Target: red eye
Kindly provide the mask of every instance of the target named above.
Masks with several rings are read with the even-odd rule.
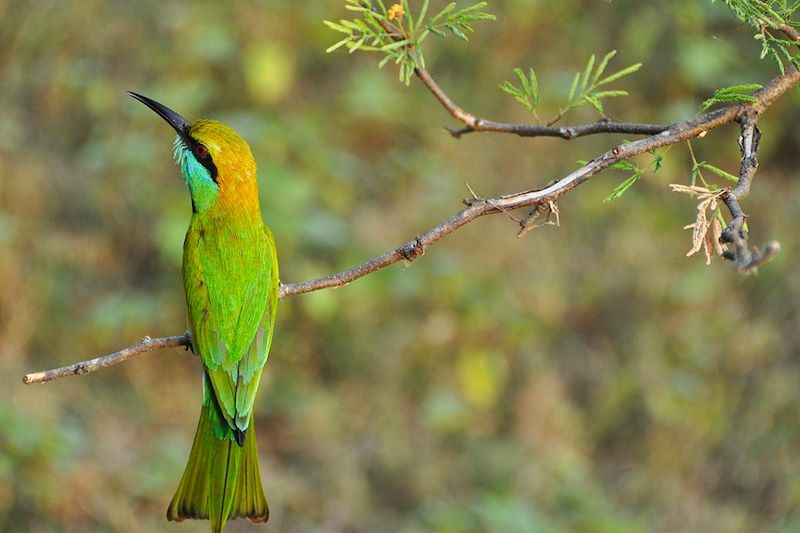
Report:
[[[200,158],[204,158],[208,155],[208,151],[206,147],[204,145],[198,144],[195,150],[196,155]]]

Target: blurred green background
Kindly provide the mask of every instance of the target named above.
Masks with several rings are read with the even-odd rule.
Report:
[[[686,257],[696,203],[667,189],[668,182],[688,182],[690,164],[685,145],[671,148],[661,174],[649,175],[618,202],[601,201],[625,175],[607,171],[561,202],[561,228],[545,227],[517,240],[515,225],[501,215],[483,219],[446,238],[407,269],[397,265],[342,288],[292,298],[281,303],[274,345],[255,408],[263,476],[273,515],[264,531],[528,532],[800,531],[800,261],[798,153],[800,97],[796,89],[764,116],[760,174],[746,203],[754,243],[778,238],[784,251],[756,277],[742,278],[727,264]],[[178,350],[159,352],[89,375],[26,388],[21,374],[111,352],[150,336],[178,335],[186,326],[179,257],[190,210],[188,194],[171,159],[172,131],[124,91],[136,89],[192,118],[213,117],[229,123],[250,142],[259,163],[263,211],[277,238],[284,282],[318,277],[360,263],[422,232],[459,208],[469,185],[480,195],[493,196],[545,184],[622,139],[598,136],[570,142],[474,134],[455,141],[440,126],[456,125],[419,83],[399,84],[392,66],[377,70],[377,56],[323,51],[339,38],[321,23],[349,15],[340,0],[312,2],[0,1],[0,531],[207,531],[207,522],[167,523],[163,517],[188,456],[201,401],[198,360]],[[701,101],[722,85],[767,81],[775,66],[761,61],[750,31],[737,25],[720,1],[491,1],[498,22],[478,24],[470,42],[427,40],[428,69],[456,101],[479,116],[529,122],[527,112],[497,88],[516,66],[537,68],[544,96],[542,116],[551,116],[590,54],[620,49],[612,68],[643,61],[642,71],[618,84],[633,96],[606,104],[612,118],[665,123],[692,117]],[[737,128],[728,126],[693,144],[700,158],[735,173],[738,166]],[[565,123],[594,120],[592,113],[578,110]],[[240,520],[229,531],[256,530]]]

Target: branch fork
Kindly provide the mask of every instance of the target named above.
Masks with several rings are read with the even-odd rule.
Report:
[[[748,233],[745,228],[747,216],[740,206],[739,201],[748,195],[758,167],[757,153],[761,136],[757,123],[760,113],[756,108],[746,108],[737,119],[741,129],[741,134],[738,141],[742,154],[740,166],[739,180],[736,185],[723,193],[721,197],[731,214],[732,220],[719,237],[721,243],[732,244],[734,248],[724,251],[723,257],[734,262],[738,271],[747,274],[756,274],[759,266],[771,259],[780,251],[780,244],[776,241],[770,241],[762,249],[752,248],[748,245]]]

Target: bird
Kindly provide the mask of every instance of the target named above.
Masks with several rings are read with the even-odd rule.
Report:
[[[253,419],[254,400],[272,341],[279,290],[279,274],[275,240],[260,211],[256,166],[250,147],[233,129],[215,120],[201,119],[191,122],[164,105],[144,95],[129,91],[129,95],[145,105],[167,122],[177,133],[173,146],[174,158],[190,191],[192,213],[183,248],[183,281],[186,297],[191,348],[203,363],[203,404],[190,455],[182,478],[167,511],[167,520],[208,519],[213,533],[221,533],[229,519],[242,517],[254,522],[266,522],[269,516],[268,503],[262,487]]]

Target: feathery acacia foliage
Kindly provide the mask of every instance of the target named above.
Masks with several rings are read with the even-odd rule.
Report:
[[[391,60],[400,66],[399,79],[408,85],[415,68],[425,68],[425,62],[421,44],[431,33],[443,38],[450,34],[468,41],[467,33],[473,31],[472,25],[475,21],[488,20],[495,20],[495,16],[483,11],[488,3],[482,2],[459,9],[456,2],[451,2],[434,15],[428,17],[429,0],[424,0],[415,18],[407,0],[394,4],[387,8],[382,0],[346,0],[345,8],[360,15],[352,20],[342,19],[338,22],[323,21],[330,28],[346,36],[325,51],[330,52],[344,46],[352,53],[358,50],[383,53],[385,57],[378,63],[381,68]]]
[[[800,2],[785,0],[722,0],[738,20],[750,26],[757,31],[753,37],[761,43],[761,58],[768,56],[774,60],[779,69],[783,72],[787,63],[800,68],[800,53],[791,51],[792,46],[797,46],[797,42],[775,33],[784,34],[786,29],[798,31],[800,27],[800,22],[791,19],[800,6]]]
[[[540,94],[538,80],[534,69],[531,67],[526,75],[521,67],[517,67],[513,70],[520,84],[518,88],[513,82],[505,81],[500,84],[500,88],[505,92],[511,95],[532,114],[536,115],[536,110],[540,103]]]
[[[584,105],[588,105],[595,109],[601,116],[605,116],[602,99],[613,97],[628,96],[628,92],[624,90],[597,90],[641,69],[642,63],[633,64],[607,76],[602,77],[611,59],[616,55],[617,51],[613,50],[606,54],[595,68],[596,56],[592,54],[583,70],[575,73],[567,98],[567,102],[559,109],[555,118],[548,122],[548,125],[556,124],[568,111]],[[500,86],[503,91],[511,95],[534,115],[540,102],[540,93],[538,81],[534,69],[530,67],[527,77],[520,67],[513,70],[520,83],[519,87],[508,81],[503,82]]]
[[[762,88],[761,84],[746,84],[726,87],[716,90],[713,96],[702,103],[700,107],[700,113],[704,112],[714,105],[721,103],[725,104],[736,103],[754,103],[758,100],[749,93],[756,91]]]

